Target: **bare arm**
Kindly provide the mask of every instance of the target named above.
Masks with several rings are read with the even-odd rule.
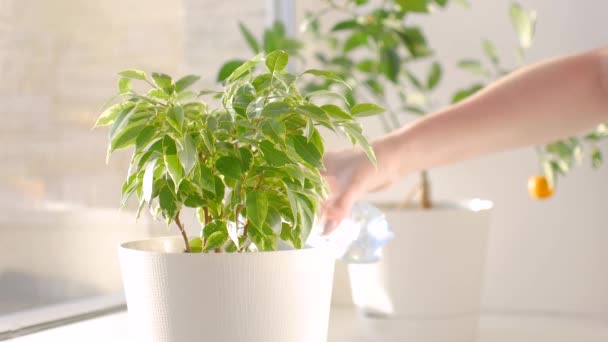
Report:
[[[580,133],[608,120],[608,48],[568,57],[554,59],[524,68],[506,77],[466,100],[422,119],[374,142],[379,167],[374,170],[359,152],[330,153],[325,160],[327,178],[333,188],[333,195],[326,205],[326,214],[331,221],[340,220],[348,211],[355,200],[364,193],[393,183],[411,172],[466,160],[491,153],[525,146],[545,143]]]
[[[407,156],[407,158],[396,158],[408,164],[394,166],[400,174],[461,161],[490,153],[526,146],[545,143],[581,133],[608,119],[608,48],[579,55],[555,59],[525,68],[506,77],[461,103],[429,116],[384,138],[377,142],[379,154]]]

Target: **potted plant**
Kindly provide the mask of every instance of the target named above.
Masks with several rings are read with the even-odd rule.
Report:
[[[322,167],[324,144],[318,130],[319,126],[344,134],[364,149],[373,161],[375,156],[355,119],[362,106],[349,108],[333,105],[320,105],[299,89],[298,81],[308,75],[341,81],[334,73],[314,69],[295,75],[285,71],[289,57],[285,51],[276,50],[264,57],[260,55],[243,63],[225,78],[223,90],[194,92],[188,89],[200,78],[191,74],[175,81],[169,75],[154,73],[149,77],[139,69],[120,72],[118,102],[103,112],[97,122],[96,126],[110,126],[108,155],[117,150],[133,147],[128,176],[122,189],[123,204],[135,193],[140,211],[147,210],[179,228],[179,236],[129,242],[120,245],[119,255],[131,323],[137,341],[190,341],[194,340],[227,341],[326,341],[334,264],[332,253],[324,249],[307,248],[306,244],[319,204],[326,194],[326,186],[318,170]],[[202,228],[198,237],[189,237],[179,214],[188,208],[194,208]],[[151,87],[146,93],[130,86],[133,79]],[[198,99],[202,95],[215,95],[208,103]]]
[[[592,168],[597,169],[602,165],[603,155],[599,145],[601,141],[608,137],[608,125],[604,122],[590,132],[580,137],[572,137],[552,142],[543,146],[537,146],[536,150],[539,162],[539,172],[529,178],[528,183],[529,194],[532,198],[541,200],[552,197],[556,189],[558,178],[567,175],[575,165],[582,163],[587,149]],[[459,62],[459,67],[477,76],[479,80],[474,84],[456,93],[453,101],[457,102],[475,92],[484,88],[486,84],[512,71],[503,66],[493,44],[487,40],[483,40],[483,48],[487,62],[485,63],[477,59],[466,59]],[[532,44],[536,27],[536,13],[532,11],[526,11],[517,3],[512,3],[509,10],[513,25],[518,37],[517,58],[520,66],[525,65],[526,53]]]
[[[473,339],[477,329],[477,314],[480,310],[483,274],[492,203],[484,200],[441,202],[432,200],[430,175],[424,170],[419,173],[419,183],[401,201],[375,204],[384,210],[395,232],[395,239],[385,247],[381,261],[372,265],[349,265],[350,283],[355,304],[370,316],[386,318],[382,320],[370,320],[376,325],[374,329],[388,339],[404,334],[403,324],[411,317],[422,318],[413,328],[417,337],[427,336],[431,337],[450,336],[450,340]],[[345,80],[353,87],[342,89],[341,94],[349,104],[371,100],[388,109],[379,119],[384,131],[388,133],[401,127],[407,121],[407,114],[416,117],[436,110],[434,92],[444,77],[441,63],[437,60],[425,36],[423,27],[412,23],[411,16],[426,15],[446,7],[449,0],[399,0],[374,3],[363,0],[353,0],[342,2],[327,0],[316,13],[309,13],[303,26],[309,32],[315,47],[315,61]],[[527,45],[521,49],[522,56],[532,39],[535,16],[515,4],[511,8],[513,21],[521,40],[526,39]],[[248,29],[241,25],[241,30],[250,48],[281,44],[271,39],[279,24],[267,29],[260,44]],[[336,84],[330,79],[311,81],[305,88],[320,94],[330,91]],[[336,277],[335,300],[338,304],[346,304],[344,293],[348,293],[348,284],[343,277]],[[455,104],[483,88],[484,84],[476,84],[456,92],[450,101]],[[477,75],[486,72],[479,61],[468,59],[459,63],[459,68]],[[500,76],[507,72],[498,66],[496,50],[490,41],[483,40],[484,53],[494,62]],[[422,78],[418,75],[422,69],[428,70]],[[391,335],[391,328],[399,330],[395,336]],[[293,48],[303,46],[299,44],[289,44]],[[465,0],[456,2],[468,6]]]
[[[382,319],[365,320],[372,330],[388,340],[406,336],[454,341],[475,339],[481,303],[486,250],[490,226],[491,202],[483,200],[435,201],[431,194],[431,182],[428,172],[424,170],[419,173],[418,185],[400,202],[375,203],[384,210],[395,232],[395,239],[384,248],[380,262],[372,265],[348,265],[354,303],[370,317]],[[446,7],[450,1],[400,0],[371,5],[366,1],[348,1],[341,4],[328,0],[327,7],[310,16],[310,26],[314,36],[326,41],[330,53],[318,53],[318,59],[323,65],[353,84],[353,91],[345,95],[355,101],[370,97],[387,108],[385,115],[379,117],[386,133],[401,127],[407,118],[402,114],[421,115],[435,111],[437,100],[433,94],[444,77],[441,64],[436,58],[425,36],[423,27],[412,23],[412,16],[429,14]],[[518,51],[522,54],[531,44],[536,16],[514,3],[511,7],[512,20],[521,41],[525,41]],[[490,40],[483,40],[483,49],[501,76],[507,72],[498,66],[496,50]],[[451,100],[452,104],[461,101],[484,87],[482,83],[455,92]],[[341,13],[339,21],[329,25],[331,31],[324,33],[317,29],[323,23],[322,18],[329,12]],[[476,60],[468,59],[459,63],[460,68],[478,75],[486,72]],[[318,87],[329,87],[326,83],[318,83]],[[420,77],[420,70],[426,70],[424,77]]]
[[[477,329],[477,314],[480,307],[485,249],[490,225],[489,218],[490,201],[435,202],[431,198],[431,186],[427,171],[422,171],[417,189],[418,201],[414,202],[414,191],[401,202],[391,203],[374,203],[384,211],[395,232],[395,239],[384,247],[381,262],[373,264],[347,265],[338,262],[335,278],[333,303],[340,305],[352,305],[353,301],[367,315],[382,319],[364,320],[374,330],[373,334],[389,340],[396,340],[408,332],[402,329],[408,317],[424,318],[415,330],[416,337],[450,336],[454,339],[472,338]],[[378,117],[386,133],[399,128],[405,121],[404,113],[419,115],[432,111],[431,95],[442,79],[442,68],[439,62],[432,59],[433,55],[421,27],[410,25],[408,20],[411,15],[429,12],[429,1],[387,1],[377,5],[362,1],[337,2],[328,0],[318,12],[308,14],[305,26],[317,48],[315,55],[317,62],[338,75],[352,86],[334,93],[335,82],[331,79],[312,80],[305,87],[314,94],[333,97],[351,105],[372,100],[383,104],[387,111]],[[276,24],[264,32],[263,39],[258,40],[242,23],[239,28],[250,48],[254,51],[277,45],[288,45],[296,54],[303,43],[284,38],[282,24]],[[424,82],[413,73],[413,63],[418,67],[428,64],[429,71]],[[455,100],[463,99],[480,88],[470,88],[455,94]],[[219,74],[220,79],[233,67],[231,60],[223,66]],[[337,22],[324,23],[325,16],[339,18]],[[435,1],[438,6],[447,6],[447,1]],[[331,28],[329,32],[321,32],[324,24]],[[464,315],[457,319],[442,319],[456,315]],[[388,98],[399,99],[398,107]]]

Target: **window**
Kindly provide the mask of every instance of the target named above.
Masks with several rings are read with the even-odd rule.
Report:
[[[26,0],[7,0],[0,3],[0,62],[3,78],[0,94],[2,113],[0,163],[0,320],[27,310],[109,296],[108,305],[116,305],[116,295],[123,293],[116,249],[119,242],[154,235],[175,234],[160,222],[154,222],[145,217],[136,223],[131,208],[118,212],[121,186],[129,157],[128,153],[118,153],[107,166],[104,161],[107,131],[91,129],[102,103],[114,92],[118,71],[129,68],[177,74],[192,72],[206,76],[200,87],[212,86],[219,66],[228,58],[241,56],[243,44],[238,31],[237,18],[243,18],[253,27],[262,28],[265,8],[257,2],[218,2],[191,0],[176,1],[144,0],[127,1],[115,0],[93,1],[67,0],[46,1]],[[197,230],[192,222],[190,229]]]

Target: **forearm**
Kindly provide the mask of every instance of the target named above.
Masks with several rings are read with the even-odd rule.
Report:
[[[465,160],[491,153],[525,146],[545,143],[577,134],[608,120],[608,49],[557,59],[525,68],[503,79],[461,103],[424,118],[376,142],[380,161],[398,168],[401,174]]]

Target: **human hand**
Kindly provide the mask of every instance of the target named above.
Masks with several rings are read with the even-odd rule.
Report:
[[[331,193],[322,208],[322,218],[325,223],[324,234],[330,234],[350,211],[353,204],[366,193],[386,189],[400,178],[395,163],[392,157],[395,153],[390,153],[390,149],[380,144],[375,144],[374,148],[377,156],[377,168],[373,165],[361,150],[346,150],[327,153],[324,159],[325,169],[322,173],[329,185]]]

